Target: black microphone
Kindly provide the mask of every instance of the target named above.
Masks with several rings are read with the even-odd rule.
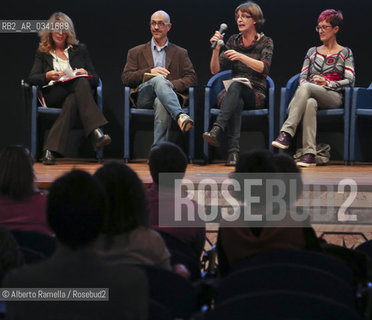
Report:
[[[228,26],[226,25],[228,24],[222,23],[220,26],[219,32],[222,34],[226,29],[227,31]],[[212,50],[216,47],[217,43],[218,42],[214,42],[211,44],[211,48]]]

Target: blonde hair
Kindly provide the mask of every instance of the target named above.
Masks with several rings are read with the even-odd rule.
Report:
[[[256,22],[255,27],[257,31],[260,29],[265,21],[264,16],[263,18],[263,13],[259,5],[252,1],[248,1],[239,5],[235,10],[235,15],[236,17],[238,11],[249,13],[252,17],[252,19]]]
[[[75,45],[79,43],[79,42],[76,38],[74,27],[72,20],[65,14],[61,12],[56,12],[49,18],[47,23],[51,26],[53,26],[57,20],[68,24],[68,30],[65,29],[62,31],[67,33],[66,44],[66,48],[70,45]],[[49,29],[42,30],[39,34],[40,38],[39,48],[40,52],[48,53],[55,49],[55,45],[52,36],[52,31],[49,27]]]

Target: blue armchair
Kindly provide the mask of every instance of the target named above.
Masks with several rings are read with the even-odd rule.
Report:
[[[350,162],[359,161],[363,161],[372,160],[370,141],[371,135],[367,134],[371,131],[370,128],[372,117],[372,82],[368,88],[354,88],[351,106],[350,127],[350,156],[349,158]],[[363,127],[367,132],[364,134],[362,134]],[[368,127],[363,126],[363,121],[366,125],[368,121]]]
[[[127,162],[131,159],[130,150],[130,134],[131,130],[130,125],[130,121],[133,115],[148,116],[154,117],[154,110],[152,109],[137,108],[132,106],[130,100],[130,87],[126,86],[124,89],[124,152],[123,159]],[[195,127],[193,127],[188,131],[189,138],[188,149],[188,157],[190,162],[192,162],[195,156]],[[182,110],[189,115],[193,119],[195,119],[195,107],[194,88],[190,86],[189,91],[189,105],[185,108]]]
[[[223,80],[231,79],[232,75],[232,70],[226,70],[219,73],[210,78],[205,89],[204,116],[204,133],[210,130],[211,117],[219,114],[220,110],[217,106],[217,95],[224,87]],[[268,147],[271,152],[273,149],[271,142],[274,137],[274,94],[275,86],[273,80],[269,77],[267,77],[268,87],[268,100],[266,108],[250,110],[243,110],[242,117],[255,117],[264,119],[268,126]],[[203,150],[205,163],[209,161],[209,144],[204,140]]]
[[[56,118],[61,112],[61,108],[56,108],[42,107],[38,100],[38,96],[37,92],[38,88],[37,86],[31,86],[31,136],[30,151],[35,159],[37,155],[38,145],[38,124],[39,116],[44,115],[55,115]],[[102,82],[99,78],[99,84],[96,90],[96,99],[97,105],[101,112],[103,111]],[[96,156],[98,160],[102,160],[103,154],[102,149],[101,151],[97,152]],[[25,87],[29,87],[30,85],[22,81],[22,85]]]

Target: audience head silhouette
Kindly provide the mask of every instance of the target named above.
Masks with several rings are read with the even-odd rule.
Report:
[[[185,154],[180,147],[173,143],[169,142],[164,142],[159,145],[153,148],[150,153],[149,160],[149,165],[152,178],[155,183],[159,185],[159,174],[164,173],[170,173],[174,174],[174,178],[179,179],[183,179],[187,166],[187,158]]]
[[[126,165],[116,162],[109,162],[96,171],[94,175],[101,183],[108,195],[109,205],[109,209],[106,217],[104,226],[102,231],[106,234],[114,235],[128,232],[142,226],[148,227],[149,219],[148,203],[144,187],[142,182],[134,171]]]
[[[237,180],[240,186],[244,186],[244,181],[248,176],[245,174],[266,173],[272,173],[277,172],[277,169],[274,160],[273,154],[266,150],[253,150],[253,151],[246,153],[241,154],[238,161],[236,165],[235,171],[231,175],[232,178]],[[240,191],[234,191],[234,195],[237,199],[242,200],[244,199],[244,187],[242,187]],[[260,196],[263,200],[265,196],[265,188],[260,189]],[[258,188],[255,189],[258,190]]]
[[[47,200],[47,219],[50,226],[57,238],[62,244],[71,249],[78,249],[86,246],[92,243],[98,236],[102,227],[107,206],[105,193],[100,184],[89,173],[79,170],[74,170],[59,178],[52,184]]]
[[[15,200],[23,200],[33,194],[35,190],[34,179],[35,181],[35,176],[33,166],[34,161],[28,149],[19,145],[15,145],[11,146],[7,146],[0,151],[0,195],[6,196]]]

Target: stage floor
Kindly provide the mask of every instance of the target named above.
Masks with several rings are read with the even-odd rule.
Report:
[[[339,164],[331,164],[326,166],[320,166],[302,169],[303,180],[305,184],[337,184],[343,178],[348,178],[353,179],[359,186],[372,186],[372,164],[343,165]],[[103,165],[93,161],[80,161],[76,159],[62,159],[57,161],[56,165],[48,166],[39,163],[35,163],[36,185],[42,189],[47,189],[56,178],[73,169],[82,169],[92,174]],[[223,161],[207,165],[197,164],[189,164],[187,168],[186,177],[194,182],[197,182],[207,177],[222,181],[227,178],[229,173],[235,170],[234,168],[225,166]],[[138,160],[135,162],[127,164],[135,171],[146,186],[152,181],[148,165],[145,160]],[[111,160],[125,163],[120,159],[105,159],[104,163]]]

